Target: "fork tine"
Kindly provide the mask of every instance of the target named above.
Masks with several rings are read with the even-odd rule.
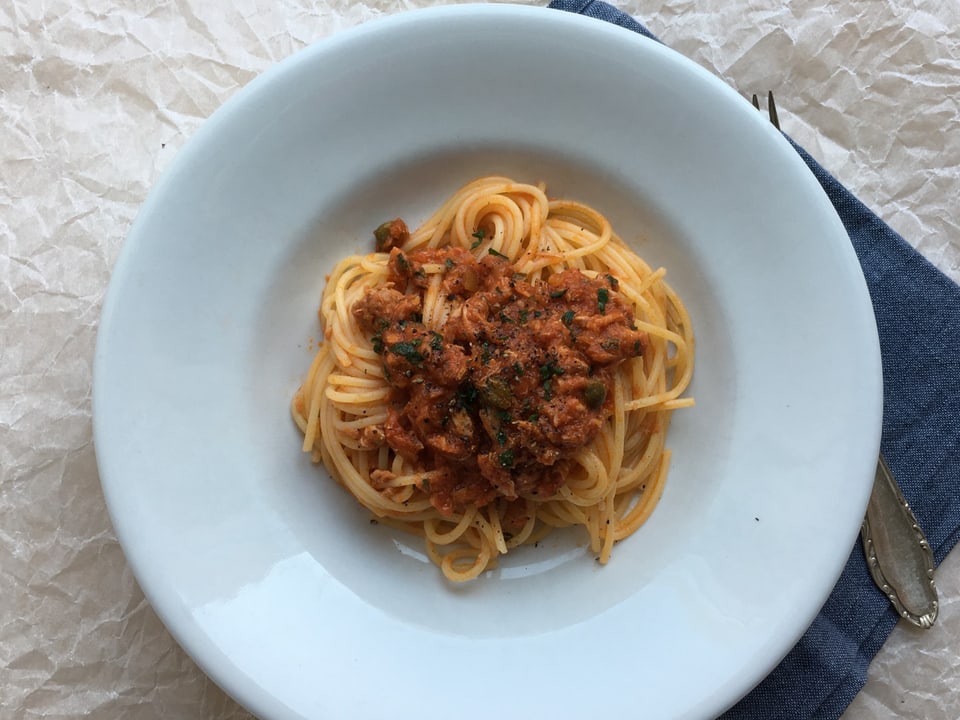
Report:
[[[758,110],[760,109],[758,98],[758,97],[755,92],[752,96],[752,103],[754,107]]]
[[[779,131],[780,129],[778,115],[772,91],[768,91],[768,112],[770,121]],[[754,95],[754,104],[759,108],[757,105],[756,95]]]

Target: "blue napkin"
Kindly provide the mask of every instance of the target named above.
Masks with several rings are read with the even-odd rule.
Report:
[[[927,261],[816,162],[808,153],[794,143],[795,149],[823,187],[845,227],[862,266],[875,311],[883,360],[884,396],[882,451],[932,548],[938,564],[960,538],[960,288]],[[870,576],[860,543],[853,548],[842,576],[811,627],[775,670],[722,717],[726,720],[838,718],[865,683],[867,667],[896,624],[898,617]],[[597,18],[656,39],[652,33],[628,15],[598,0],[554,0],[549,7]]]

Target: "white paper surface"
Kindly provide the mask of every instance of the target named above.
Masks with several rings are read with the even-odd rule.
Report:
[[[249,716],[202,674],[166,632],[138,588],[115,539],[99,485],[91,437],[91,366],[99,311],[113,264],[137,210],[161,172],[205,118],[258,73],[317,39],[385,13],[434,4],[426,0],[350,2],[280,0],[15,0],[0,5],[0,392],[0,711],[4,717],[244,718]],[[960,4],[882,0],[826,6],[813,0],[668,0],[663,3],[640,0],[614,4],[640,18],[665,41],[747,94],[776,92],[782,127],[948,276],[960,278]],[[942,601],[940,620],[930,632],[899,626],[871,667],[868,684],[845,715],[845,720],[902,717],[953,720],[960,716],[960,555],[956,551],[937,572]]]

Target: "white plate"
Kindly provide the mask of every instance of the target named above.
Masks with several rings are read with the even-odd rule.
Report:
[[[395,16],[330,38],[290,58],[240,92],[199,131],[146,201],[117,264],[102,318],[95,365],[95,436],[103,486],[119,539],[147,596],[178,641],[233,696],[263,718],[434,718],[578,716],[710,717],[728,706],[764,676],[797,640],[827,596],[851,550],[866,503],[879,444],[881,380],[877,335],[865,283],[842,226],[819,187],[789,146],[745,100],[697,66],[654,42],[609,24],[547,9],[489,5],[447,7]],[[651,263],[662,264],[689,307],[698,337],[694,409],[678,412],[668,440],[675,456],[665,495],[651,520],[599,568],[574,532],[510,556],[499,570],[465,587],[451,587],[425,559],[418,543],[368,522],[367,514],[304,455],[286,404],[309,364],[324,274],[345,254],[369,249],[371,228],[397,214],[415,224],[462,182],[493,171],[548,184],[550,192],[592,203]]]

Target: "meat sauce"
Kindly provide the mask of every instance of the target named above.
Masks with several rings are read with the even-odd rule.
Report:
[[[422,471],[431,470],[430,480],[420,486],[440,512],[446,515],[470,505],[484,505],[500,498],[509,503],[523,496],[547,499],[557,492],[577,450],[593,440],[610,412],[612,376],[618,363],[642,354],[648,338],[636,328],[631,307],[618,293],[618,281],[611,275],[592,278],[572,268],[534,284],[516,273],[508,260],[491,251],[479,259],[463,248],[421,249],[406,253],[398,248],[408,235],[397,219],[378,228],[378,250],[389,250],[389,278],[385,286],[369,289],[352,311],[381,357],[386,378],[392,388],[388,418],[383,425],[365,430],[360,443],[371,448],[387,444]],[[441,266],[441,291],[454,310],[440,333],[430,330],[422,323],[422,297],[431,280],[424,265]],[[375,488],[391,474],[377,469],[370,477]],[[504,514],[522,527],[526,516],[509,510]]]

